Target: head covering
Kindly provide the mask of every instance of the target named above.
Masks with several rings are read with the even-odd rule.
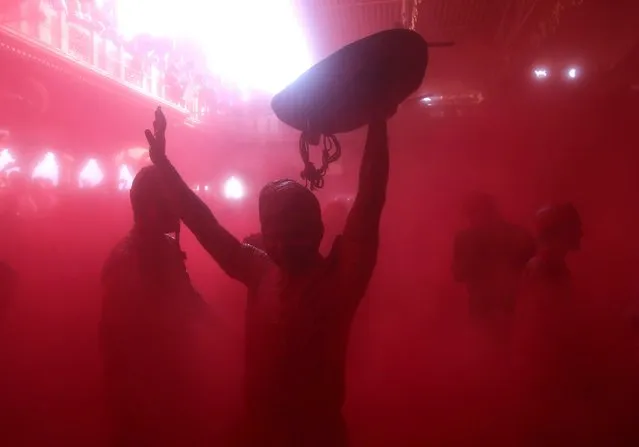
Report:
[[[572,203],[564,203],[560,204],[556,204],[544,207],[537,212],[536,219],[536,226],[539,236],[543,239],[552,238],[573,227],[580,224],[581,218],[577,210]]]
[[[288,222],[293,220],[303,224],[321,222],[321,208],[318,200],[314,194],[304,186],[294,180],[286,179],[269,182],[260,192],[259,201],[259,207],[260,223],[264,226],[277,225]]]
[[[145,207],[150,203],[155,203],[162,199],[162,177],[157,167],[152,165],[143,168],[139,171],[133,180],[130,191],[130,202],[135,216]]]

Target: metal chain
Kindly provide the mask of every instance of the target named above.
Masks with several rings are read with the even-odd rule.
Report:
[[[583,6],[584,0],[557,0],[552,9],[549,18],[538,24],[537,31],[533,36],[533,46],[539,46],[543,40],[556,32],[565,13],[569,9]]]
[[[413,4],[410,24],[409,29],[414,31],[416,26],[419,14],[419,6],[421,5],[422,1],[423,0],[413,0]]]
[[[408,19],[408,0],[402,0],[401,7],[401,22],[402,28],[408,29],[409,28]]]

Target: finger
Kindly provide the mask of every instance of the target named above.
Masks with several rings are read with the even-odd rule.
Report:
[[[155,144],[155,138],[152,132],[148,129],[146,129],[145,132],[145,136],[150,146],[156,145]]]
[[[162,107],[158,107],[156,111],[156,120],[159,126],[164,127],[166,127],[166,118],[161,108]]]

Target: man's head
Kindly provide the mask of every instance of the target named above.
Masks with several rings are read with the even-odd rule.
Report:
[[[168,201],[163,191],[162,178],[161,174],[155,166],[149,166],[140,170],[132,182],[130,193],[130,198],[134,216],[135,226],[146,232],[162,234],[177,232],[179,229],[180,219],[172,210]]]
[[[538,235],[540,242],[549,248],[559,251],[578,251],[581,247],[581,241],[583,234],[581,217],[575,207],[570,203],[564,203],[543,208],[536,214],[536,223]]]
[[[324,230],[319,202],[313,193],[300,184],[292,180],[279,180],[267,184],[262,190],[259,197],[259,213],[264,247],[269,256],[279,265],[288,270],[294,270],[301,269],[313,262],[317,257]]]
[[[481,226],[493,223],[498,220],[500,220],[500,215],[496,200],[493,196],[485,193],[476,193],[467,198],[465,205],[465,214],[471,226]]]

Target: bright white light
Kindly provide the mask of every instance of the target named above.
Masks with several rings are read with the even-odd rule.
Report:
[[[32,179],[43,179],[48,180],[55,186],[59,185],[59,181],[60,169],[58,163],[54,154],[48,151],[44,156],[42,160],[36,165],[32,173]]]
[[[2,171],[10,165],[10,164],[15,163],[16,160],[8,149],[2,149],[0,152],[0,171]]]
[[[121,165],[119,170],[118,189],[121,190],[130,190],[131,188],[134,177],[129,168],[125,165]]]
[[[104,180],[104,175],[97,162],[97,160],[93,159],[89,159],[79,175],[79,185],[81,188],[88,187],[90,188],[98,185]]]
[[[543,68],[536,68],[533,72],[536,78],[541,79],[547,78],[549,75],[549,73],[547,69]]]
[[[118,30],[128,37],[145,34],[177,38],[181,40],[191,40],[201,49],[207,60],[208,67],[224,82],[230,82],[242,91],[260,91],[268,93],[275,93],[290,83],[313,64],[292,0],[246,0],[240,1],[218,0],[183,0],[179,2],[154,0],[120,0],[116,6]]]
[[[578,75],[578,71],[576,68],[572,67],[567,70],[566,75],[571,79],[576,79]]]
[[[421,103],[422,102],[429,105],[432,103],[432,98],[430,97],[425,97],[421,99]]]
[[[243,198],[245,194],[244,186],[238,178],[232,176],[225,182],[224,187],[224,196],[228,199],[234,200],[238,200]]]

